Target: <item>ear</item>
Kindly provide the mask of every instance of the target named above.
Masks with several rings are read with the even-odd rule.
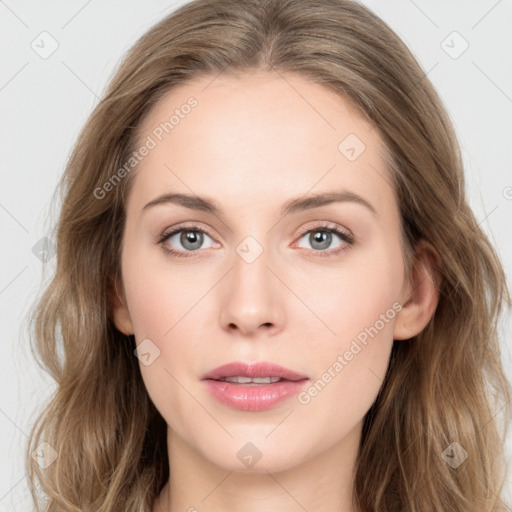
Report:
[[[415,248],[414,260],[412,266],[410,279],[404,285],[400,300],[403,309],[395,316],[394,339],[408,339],[420,333],[427,325],[434,313],[438,303],[441,278],[440,270],[442,263],[440,256],[434,247],[425,240],[420,240]]]
[[[129,335],[133,334],[133,326],[130,314],[126,303],[126,299],[123,291],[121,296],[118,289],[124,290],[120,279],[117,278],[111,281],[111,285],[109,288],[108,298],[112,319],[117,329],[125,335]]]

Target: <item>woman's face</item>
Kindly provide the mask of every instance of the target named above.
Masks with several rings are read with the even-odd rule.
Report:
[[[139,134],[139,162],[128,201],[122,255],[122,274],[127,307],[115,310],[116,325],[125,332],[134,333],[139,349],[140,368],[149,396],[166,421],[175,444],[186,443],[197,455],[227,470],[278,471],[295,466],[331,449],[352,454],[358,443],[363,419],[379,392],[386,370],[404,299],[404,271],[399,212],[389,174],[379,153],[384,148],[380,135],[341,98],[321,86],[290,75],[259,73],[196,79],[167,94],[146,117]],[[202,379],[210,371],[231,362],[278,364],[306,378],[300,382],[258,383],[229,383]],[[335,193],[334,201],[307,199]],[[172,200],[169,194],[180,194],[184,197]],[[278,371],[266,368],[269,378]],[[243,369],[233,371],[243,376]]]

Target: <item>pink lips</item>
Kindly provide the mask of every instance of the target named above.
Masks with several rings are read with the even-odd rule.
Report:
[[[258,377],[279,377],[291,381],[296,381],[309,378],[307,376],[292,371],[282,366],[268,362],[260,362],[251,364],[240,362],[234,362],[219,367],[209,372],[202,377],[202,379],[213,379],[217,380],[221,378],[236,376],[244,376],[253,378]]]
[[[217,368],[204,375],[202,379],[213,396],[222,403],[230,407],[246,411],[259,411],[271,408],[299,392],[309,380],[307,376],[293,371],[279,365],[267,362],[251,364],[240,362],[234,362]],[[237,376],[254,378],[273,377],[278,377],[282,380],[277,382],[260,384],[254,383],[234,383],[218,380],[223,378]]]

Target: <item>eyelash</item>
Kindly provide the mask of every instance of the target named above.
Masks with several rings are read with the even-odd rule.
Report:
[[[340,239],[346,243],[336,249],[325,251],[309,249],[315,256],[324,257],[331,257],[336,256],[349,249],[354,243],[354,237],[347,232],[335,226],[331,226],[326,223],[303,229],[299,232],[299,239],[309,232],[320,232],[324,231],[338,235]],[[179,226],[168,232],[164,232],[159,238],[157,243],[161,245],[165,251],[174,257],[183,258],[187,258],[192,256],[200,250],[190,251],[177,251],[166,246],[164,243],[174,235],[182,231],[200,232],[211,237],[208,232],[193,223],[193,225]],[[187,252],[191,254],[186,255]]]

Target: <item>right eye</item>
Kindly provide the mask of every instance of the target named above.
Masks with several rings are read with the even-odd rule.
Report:
[[[194,253],[199,251],[203,245],[206,236],[212,240],[210,236],[202,229],[196,226],[189,226],[185,227],[178,227],[169,232],[166,232],[160,237],[159,242],[168,253],[178,257],[188,257],[194,254],[187,255],[186,253]],[[213,247],[211,245],[205,248]]]

